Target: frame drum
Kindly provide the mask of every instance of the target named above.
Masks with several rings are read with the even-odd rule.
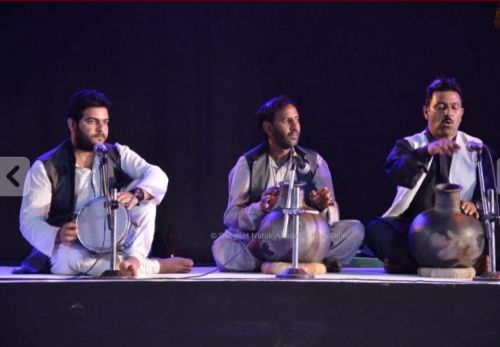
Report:
[[[78,239],[85,248],[92,252],[100,254],[108,253],[112,252],[111,236],[111,232],[108,228],[106,209],[105,204],[107,199],[103,196],[100,196],[87,203],[80,211],[77,216],[76,222],[79,230]],[[130,220],[127,209],[121,204],[116,211],[116,234],[117,244],[120,244],[125,238],[130,226]]]

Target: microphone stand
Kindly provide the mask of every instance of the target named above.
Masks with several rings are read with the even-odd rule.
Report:
[[[293,239],[292,248],[292,267],[291,267],[276,275],[277,278],[284,279],[309,279],[314,278],[314,275],[309,275],[306,271],[299,267],[299,215],[303,213],[307,213],[308,211],[299,208],[300,191],[300,187],[295,187],[294,184],[297,168],[297,164],[293,148],[291,148],[292,160],[291,177],[289,181],[286,204],[283,210],[284,216],[284,222],[282,232],[282,237],[286,239],[288,230],[289,216],[292,216]],[[293,207],[292,204],[292,199],[293,201]]]
[[[109,229],[111,236],[112,251],[110,263],[110,269],[105,271],[101,275],[101,277],[119,277],[121,276],[117,268],[116,260],[117,256],[116,229],[116,213],[119,206],[117,199],[117,189],[113,189],[110,193],[109,184],[109,168],[107,164],[108,159],[107,156],[107,152],[104,152],[101,157],[99,169],[100,169],[102,191],[105,197],[105,206],[107,218],[106,218],[108,230],[105,230],[106,233]]]
[[[488,244],[490,260],[489,264],[487,264],[487,271],[481,275],[474,278],[475,281],[500,281],[500,273],[496,271],[496,259],[495,236],[495,224],[499,219],[498,210],[497,212],[495,195],[496,193],[493,189],[489,189],[486,192],[485,183],[483,165],[482,166],[481,149],[476,154],[476,160],[478,172],[483,210],[484,223],[486,228],[486,235],[488,240]]]

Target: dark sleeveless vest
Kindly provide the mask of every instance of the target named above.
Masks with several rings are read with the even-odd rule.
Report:
[[[250,171],[250,204],[259,201],[262,193],[265,189],[269,174],[267,155],[269,151],[268,144],[264,142],[247,152],[243,154],[247,161]],[[297,171],[297,181],[304,181],[306,184],[304,188],[304,197],[307,205],[311,205],[309,197],[310,192],[314,189],[317,189],[312,181],[318,167],[317,160],[317,154],[315,151],[302,147],[296,146],[295,148],[296,152],[303,160],[308,162],[311,169],[308,173],[302,174]]]
[[[75,205],[76,201],[75,192],[75,161],[74,150],[70,140],[66,140],[61,144],[38,158],[43,164],[52,188],[52,198],[47,220],[48,224],[59,227],[75,218]],[[113,145],[106,143],[108,150],[108,156],[107,164],[109,168],[109,187],[120,189],[132,181],[121,169],[121,159],[117,148]],[[50,273],[50,264],[49,257],[39,251],[34,247],[32,251],[23,262],[21,268],[14,271],[17,273]]]

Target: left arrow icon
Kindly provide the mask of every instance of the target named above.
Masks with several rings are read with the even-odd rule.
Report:
[[[13,176],[15,175],[20,168],[19,165],[16,165],[11,171],[10,170],[6,176],[9,181],[16,187],[19,187],[20,184],[19,183]]]
[[[29,159],[25,157],[0,157],[0,197],[18,197],[26,195],[30,192],[30,177],[29,173],[30,163]]]

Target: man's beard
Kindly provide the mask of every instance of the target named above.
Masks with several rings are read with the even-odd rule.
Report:
[[[276,142],[279,147],[283,149],[288,149],[292,147],[297,145],[300,137],[300,133],[297,137],[297,141],[292,140],[287,137],[287,135],[282,133],[276,130],[275,135]]]
[[[83,133],[79,127],[77,127],[77,131],[75,137],[75,143],[74,145],[76,149],[83,151],[93,151],[94,149],[94,144],[92,141],[91,137]]]

